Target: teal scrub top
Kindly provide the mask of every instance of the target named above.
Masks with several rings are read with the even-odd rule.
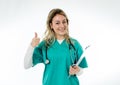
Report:
[[[52,45],[48,47],[47,52],[47,56],[50,61],[50,63],[49,64],[45,64],[44,62],[45,62],[46,58],[46,50],[45,41],[43,41],[36,47],[35,47],[32,58],[33,64],[33,66],[37,65],[38,63],[44,63],[44,65],[45,65],[44,73],[43,75],[43,79],[42,81],[43,85],[79,85],[79,81],[76,75],[73,75],[69,77],[69,69],[72,64],[72,61],[75,61],[76,57],[74,54],[74,49],[70,49],[72,50],[70,52],[69,45],[66,40],[62,40],[64,41],[60,44],[59,43],[56,39],[53,44],[52,42]],[[80,57],[80,56],[83,52],[83,51],[82,47],[78,41],[72,38],[70,39],[74,46],[76,50],[76,55],[77,55],[79,59]],[[82,62],[78,65],[83,68],[84,68],[88,67],[87,63],[86,58],[83,58]]]

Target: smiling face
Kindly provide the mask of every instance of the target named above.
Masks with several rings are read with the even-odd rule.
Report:
[[[50,22],[51,30],[52,28],[54,32],[57,39],[61,39],[65,38],[65,34],[67,34],[68,28],[68,23],[66,17],[62,15],[58,14],[57,15],[53,17],[52,22],[51,24]]]

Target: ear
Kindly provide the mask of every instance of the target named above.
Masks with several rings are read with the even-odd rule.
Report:
[[[53,27],[51,22],[50,25],[51,30]]]

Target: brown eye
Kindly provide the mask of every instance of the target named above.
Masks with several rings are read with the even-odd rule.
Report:
[[[63,24],[66,24],[67,22],[68,21],[63,21]]]
[[[58,24],[59,24],[59,22],[55,23]]]

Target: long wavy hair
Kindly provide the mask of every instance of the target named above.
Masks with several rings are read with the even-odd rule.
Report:
[[[53,9],[49,13],[47,18],[47,22],[46,23],[47,28],[45,32],[45,36],[44,39],[42,39],[46,41],[46,44],[47,46],[50,46],[55,40],[56,39],[54,30],[53,30],[50,25],[51,24],[54,17],[58,14],[63,15],[66,18],[67,21],[67,24],[69,24],[69,21],[67,16],[66,13],[62,9],[59,9],[60,8]],[[65,34],[65,38],[69,42],[69,31],[67,27],[67,33]],[[68,27],[68,26],[67,26]]]
[[[64,17],[66,17],[66,20],[67,20],[67,24],[69,24],[69,21],[68,18],[66,14],[62,9],[59,9],[59,8],[53,9],[49,13],[47,18],[47,22],[46,23],[47,28],[45,32],[45,37],[42,39],[46,41],[46,44],[47,46],[50,46],[55,40],[57,38],[55,36],[54,30],[53,30],[50,25],[51,24],[54,17],[58,14],[63,15]],[[67,33],[65,34],[65,38],[69,42],[69,31],[68,28],[66,28],[67,29]],[[68,26],[67,26],[68,27]]]

